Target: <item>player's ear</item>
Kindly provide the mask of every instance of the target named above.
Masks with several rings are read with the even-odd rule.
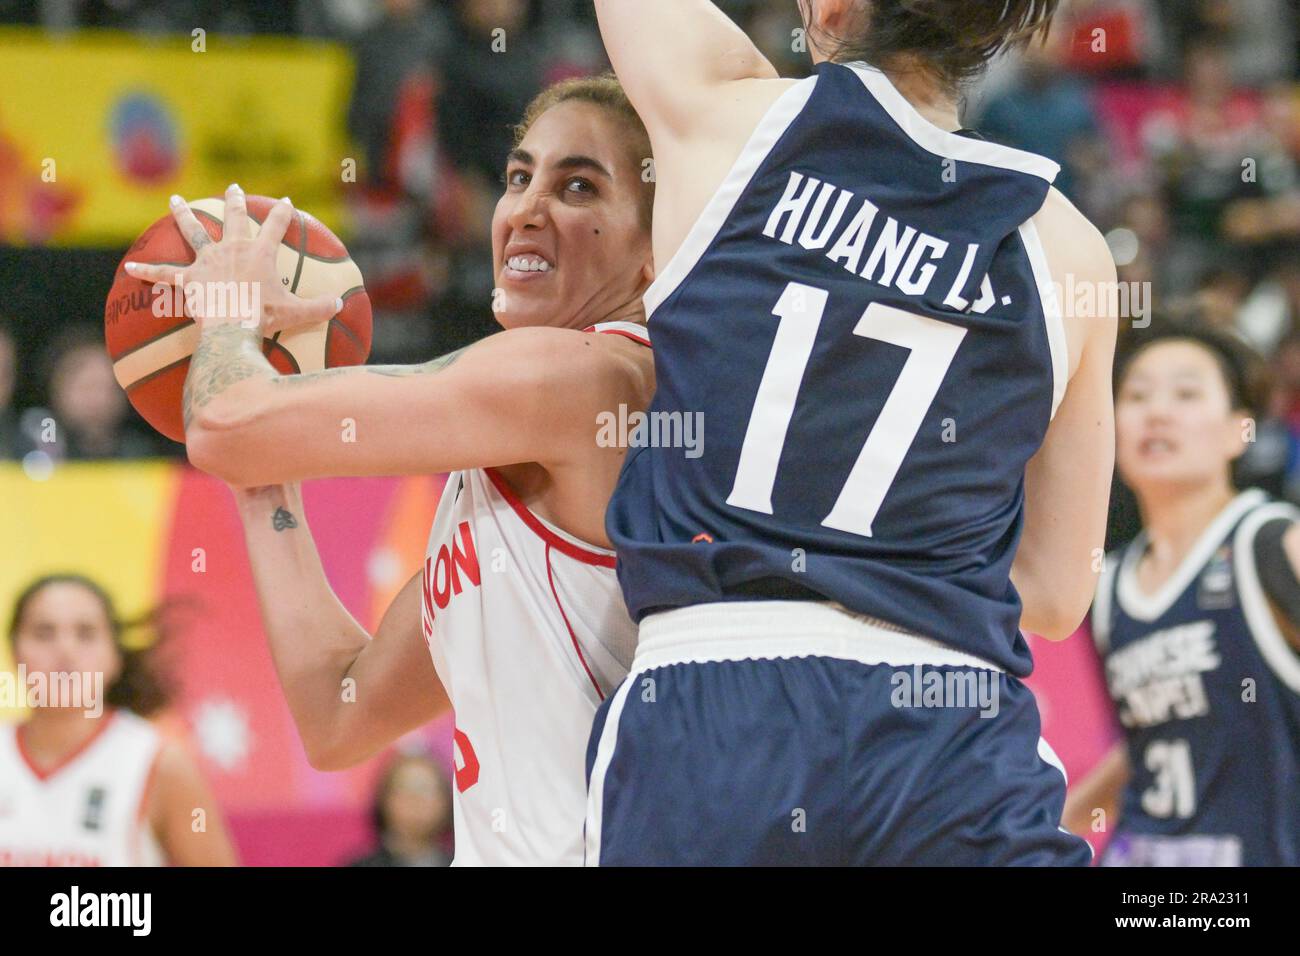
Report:
[[[850,26],[849,19],[863,4],[858,0],[808,0],[808,25],[826,31],[831,31],[832,35],[842,35],[841,31]]]

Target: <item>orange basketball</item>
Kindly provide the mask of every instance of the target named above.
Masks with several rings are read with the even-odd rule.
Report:
[[[182,392],[191,354],[198,343],[198,327],[175,304],[179,297],[127,274],[122,265],[127,261],[157,264],[190,264],[195,258],[170,214],[151,225],[134,243],[119,264],[105,308],[105,341],[117,378],[135,409],[160,433],[183,443]],[[341,312],[324,324],[282,333],[263,340],[263,352],[279,373],[290,374],[365,363],[371,349],[372,309],[359,271],[342,242],[321,222],[297,209],[277,253],[277,268],[283,285],[302,297],[333,295],[345,301]],[[222,237],[224,201],[216,197],[189,203],[193,212],[214,239]],[[256,234],[275,201],[265,196],[247,196],[251,236]]]

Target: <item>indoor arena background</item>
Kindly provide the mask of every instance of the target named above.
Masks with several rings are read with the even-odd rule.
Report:
[[[328,775],[309,768],[269,661],[237,515],[226,487],[188,467],[182,449],[154,435],[126,404],[102,349],[102,307],[116,265],[135,235],[166,211],[168,195],[214,196],[235,180],[251,193],[291,197],[341,235],[363,271],[375,311],[374,362],[416,362],[458,347],[493,330],[487,230],[514,121],[542,85],[607,67],[587,0],[0,0],[0,611],[7,620],[15,593],[37,574],[69,568],[102,580],[127,615],[163,605],[169,633],[163,652],[182,693],[161,723],[199,755],[247,864],[338,864],[372,848],[371,806],[382,759],[355,771]],[[1194,301],[1211,322],[1236,328],[1271,359],[1277,379],[1272,411],[1244,463],[1244,481],[1300,502],[1300,105],[1295,4],[1289,0],[1072,0],[1043,48],[998,64],[971,94],[966,121],[989,137],[1048,155],[1065,167],[1057,185],[1106,233],[1123,279],[1150,293],[1132,306],[1125,328],[1148,321],[1151,303],[1169,311]],[[308,517],[334,589],[359,622],[372,629],[399,586],[419,567],[442,481],[423,479],[313,481],[306,489]],[[1037,669],[1033,677],[1048,738],[1075,780],[1115,739],[1090,643],[1082,633],[1060,645],[1033,640]],[[806,73],[795,0],[723,2],[786,76]],[[403,744],[453,769],[448,715]],[[1119,489],[1107,542],[1114,547],[1134,532],[1132,504]]]

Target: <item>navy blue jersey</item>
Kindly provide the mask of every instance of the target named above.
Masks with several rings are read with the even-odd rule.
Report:
[[[1135,573],[1146,546],[1143,535],[1121,553],[1108,557],[1093,611],[1093,632],[1105,665],[1106,681],[1124,732],[1131,774],[1123,795],[1118,824],[1102,862],[1113,865],[1300,865],[1300,660],[1279,629],[1255,568],[1254,535],[1269,519],[1300,516],[1290,505],[1270,503],[1261,491],[1240,494],[1209,527],[1169,581],[1153,596],[1140,592]]]
[[[1031,670],[1028,648],[1018,629],[1020,601],[1008,577],[1022,527],[1024,465],[1039,447],[1065,386],[1067,367],[1060,311],[1031,218],[1042,206],[1058,167],[1042,157],[942,130],[923,119],[880,71],[862,65],[824,64],[776,101],[700,220],[645,297],[656,344],[657,391],[643,432],[634,442],[608,513],[607,528],[618,554],[620,581],[633,616],[700,603],[777,598],[825,600],[964,650],[1022,676]]]

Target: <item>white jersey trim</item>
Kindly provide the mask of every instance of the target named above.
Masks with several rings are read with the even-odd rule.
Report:
[[[103,740],[119,719],[119,715],[115,709],[104,714],[100,723],[85,740],[53,765],[44,769],[39,768],[32,759],[23,741],[23,723],[16,724],[13,729],[13,739],[15,748],[23,764],[30,775],[39,784],[46,784],[66,769],[73,766],[93,751]]]
[[[1265,502],[1268,498],[1262,490],[1252,489],[1241,493],[1229,503],[1202,533],[1175,572],[1155,594],[1147,596],[1139,589],[1136,576],[1137,566],[1146,549],[1147,537],[1145,532],[1140,533],[1126,551],[1120,568],[1116,591],[1116,598],[1122,610],[1130,617],[1138,621],[1151,622],[1166,613],[1203,567],[1213,553],[1223,542],[1229,530],[1251,509]]]
[[[1052,278],[1045,251],[1032,218],[1021,225],[1019,232],[1026,251],[1037,288],[1044,316],[1053,372],[1053,390],[1050,417],[1053,419],[1065,394],[1069,378],[1068,340],[1065,332],[1062,310]]]
[[[634,685],[635,671],[621,683],[612,699],[599,739],[588,786],[586,818],[584,824],[584,866],[599,867],[601,848],[601,832],[603,813],[603,797],[607,772],[614,756],[618,735],[618,727],[627,697]]]
[[[1008,169],[1032,175],[1052,184],[1061,170],[1059,164],[1043,156],[985,140],[972,139],[938,127],[922,116],[881,70],[861,61],[843,64],[855,72],[869,91],[896,123],[917,145],[938,156],[971,163]]]
[[[675,253],[647,290],[643,300],[648,318],[688,277],[719,233],[754,176],[773,148],[804,108],[812,94],[817,81],[815,76],[795,83],[778,97],[759,123],[733,166]]]
[[[1278,518],[1300,519],[1300,511],[1288,503],[1273,503],[1258,508],[1244,520],[1234,536],[1233,551],[1238,589],[1248,628],[1262,656],[1280,680],[1294,692],[1300,695],[1300,657],[1281,631],[1260,581],[1254,555],[1254,540],[1258,531],[1265,523]]]
[[[817,656],[900,667],[918,665],[965,667],[1004,672],[999,666],[924,637],[889,629],[831,603],[796,601],[745,601],[697,605],[651,615],[642,620],[636,655],[629,673],[613,697],[597,745],[589,783],[585,835],[585,866],[599,866],[605,780],[617,746],[618,727],[626,700],[642,672],[672,664]],[[1040,737],[1040,755],[1051,750]],[[1059,761],[1047,761],[1065,772]]]
[[[650,615],[641,622],[638,645],[632,668],[633,673],[673,664],[815,656],[854,661],[869,665],[885,664],[899,667],[917,665],[964,667],[1004,672],[995,664],[925,637],[887,628],[832,603],[800,601],[748,601],[702,604]]]
[[[648,329],[645,325],[630,321],[619,320],[594,324],[583,331],[591,333],[620,335],[631,339],[647,347],[651,346]]]
[[[589,543],[553,524],[531,510],[522,500],[501,474],[494,468],[483,468],[483,472],[492,488],[507,504],[527,528],[551,547],[567,556],[584,563],[613,568],[616,562],[615,552]]]

